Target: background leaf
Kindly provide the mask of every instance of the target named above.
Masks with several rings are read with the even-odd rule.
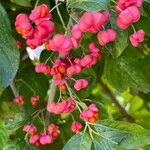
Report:
[[[105,148],[111,150],[117,146],[118,146],[122,147],[126,149],[136,149],[144,146],[145,145],[150,144],[150,132],[146,130],[140,126],[135,124],[127,123],[128,122],[114,121],[104,120],[98,122],[99,126],[96,125],[95,127],[98,133],[101,135],[99,140],[102,144],[104,147],[106,146],[111,148]]]
[[[32,0],[10,0],[11,2],[21,6],[26,6],[27,7],[31,6],[30,1]]]
[[[148,19],[150,19],[150,12],[149,14],[150,10],[150,2],[146,2],[146,0],[143,4],[143,7]]]
[[[0,95],[2,91],[2,90],[8,86],[14,77],[17,71],[19,63],[19,54],[16,47],[16,42],[11,35],[11,32],[10,27],[11,27],[9,22],[8,17],[4,9],[0,3],[0,16],[1,20],[0,27],[0,61]]]
[[[150,91],[150,81],[149,76],[150,62],[149,56],[148,56],[145,58],[139,58],[139,57],[136,51],[132,48],[128,48],[128,50],[124,52],[124,54],[118,58],[116,59],[114,59],[110,57],[107,58],[105,64],[104,75],[111,85],[119,91],[121,91],[120,92],[125,90],[128,88],[133,89],[136,91],[142,91],[146,92]]]
[[[22,127],[24,124],[26,120],[24,115],[21,113],[17,114],[13,117],[15,118],[11,118],[6,121],[5,126],[8,130],[14,130],[14,131]]]
[[[1,120],[0,123],[0,148],[1,150],[7,141],[8,139],[8,133],[5,127],[4,128],[4,124]]]
[[[67,7],[70,8],[77,8],[88,11],[99,11],[103,10],[108,9],[109,1],[110,0],[67,0]]]
[[[86,133],[80,132],[82,133],[77,134],[72,137],[71,138],[66,144],[63,149],[64,150],[91,150],[91,146],[92,142],[88,134]]]

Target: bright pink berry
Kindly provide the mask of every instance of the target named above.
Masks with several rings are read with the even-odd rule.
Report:
[[[79,133],[82,127],[82,124],[80,122],[76,121],[74,121],[71,126],[71,131],[75,133]]]
[[[66,113],[71,113],[75,108],[76,104],[74,99],[70,98],[66,99],[68,100],[64,100],[66,101],[66,105],[63,112]]]
[[[140,19],[140,13],[138,8],[134,6],[132,6],[127,8],[119,14],[117,19],[116,22],[117,26],[122,29],[126,29],[131,25],[136,22]]]
[[[119,0],[116,4],[115,8],[118,13],[119,13],[128,7],[132,6],[141,7],[143,3],[143,0]]]
[[[79,79],[78,81],[77,79],[74,85],[74,87],[77,91],[81,91],[79,90],[86,88],[88,85],[88,81],[84,79]]]
[[[54,51],[58,51],[61,55],[68,55],[70,51],[73,47],[73,46],[72,42],[70,38],[64,35],[60,34],[56,34],[53,38],[49,43],[49,45],[50,49]]]
[[[135,47],[136,47],[140,44],[139,43],[144,41],[144,37],[145,33],[143,30],[138,30],[138,31],[130,35],[129,39],[130,39],[131,44]]]
[[[79,74],[81,71],[81,67],[77,65],[73,65],[67,68],[67,74],[71,76],[77,74]]]
[[[50,74],[51,68],[43,63],[38,64],[35,68],[35,72],[39,73],[43,73]]]
[[[15,23],[15,25],[17,32],[23,36],[23,38],[27,39],[28,38],[32,38],[34,33],[34,30],[27,15],[22,13],[18,15],[17,15]]]
[[[40,135],[39,140],[42,145],[46,145],[52,143],[53,141],[52,137],[50,135],[44,134],[45,135]]]
[[[21,41],[16,41],[16,44],[18,49],[22,48],[23,45]]]
[[[81,60],[80,63],[82,67],[84,67],[89,66],[90,68],[90,64],[92,61],[92,56],[89,54],[85,55]]]
[[[79,66],[81,66],[81,59],[77,58],[75,58],[74,63]]]
[[[96,105],[95,104],[91,104],[91,106],[90,104],[88,108],[93,111],[98,112],[98,109]]]
[[[109,43],[115,41],[117,37],[116,32],[112,29],[106,29],[108,30],[100,31],[97,36],[98,38],[99,44],[103,46],[104,46]]]
[[[51,19],[52,17],[51,13],[50,13],[47,5],[44,4],[40,5],[36,7],[35,7],[34,11],[33,9],[29,17],[30,19],[31,20],[35,22],[37,24],[41,23],[43,21]]]
[[[32,96],[30,100],[32,105],[35,106],[39,100],[40,98],[40,96]]]
[[[101,13],[99,12],[85,12],[80,19],[79,23],[79,27],[80,31],[85,32],[90,32],[95,33],[99,31],[102,26],[103,25],[108,22],[109,18],[109,13],[106,11],[105,11]]]
[[[82,112],[80,115],[80,118],[85,120],[89,122],[93,122],[92,123],[96,122],[99,117],[98,109],[95,104],[92,104],[90,105],[83,111]]]
[[[72,29],[71,34],[72,32],[72,37],[77,40],[80,40],[83,35],[84,34],[80,31],[79,26],[78,24],[77,24],[73,26]]]
[[[72,37],[71,38],[72,44],[74,48],[79,48],[79,41]]]
[[[30,144],[34,144],[39,140],[39,136],[37,135],[32,135],[31,137],[30,135],[29,142]]]
[[[55,114],[67,113],[71,113],[75,108],[76,105],[74,100],[72,98],[68,98],[68,99],[61,101],[63,102],[53,103],[55,102],[48,103],[47,107],[47,111]]]
[[[105,25],[110,19],[110,15],[108,11],[106,10],[102,12],[103,16],[102,18],[103,22],[102,25]]]
[[[51,34],[54,30],[54,23],[50,21],[46,20],[48,21],[44,21],[42,22],[36,27],[34,36],[36,37],[34,38],[37,38],[43,41],[49,40],[47,39],[51,37]]]
[[[39,39],[34,37],[35,38],[29,39],[26,40],[26,44],[32,49],[34,49],[38,46],[42,44],[40,43],[43,42]]]
[[[37,129],[33,124],[27,124],[23,127],[23,131],[29,133],[30,135],[34,135]]]
[[[21,106],[24,105],[25,101],[24,103],[24,97],[22,96],[17,96],[19,97],[15,97],[13,100],[13,102]]]
[[[60,132],[59,127],[54,124],[50,124],[48,127],[48,134],[52,136],[53,139],[55,139],[59,136]]]

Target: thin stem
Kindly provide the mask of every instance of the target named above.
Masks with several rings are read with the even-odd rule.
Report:
[[[116,4],[116,1],[115,0],[111,0],[112,2]]]
[[[25,84],[30,90],[31,91],[33,92],[33,95],[36,95],[36,93],[34,89],[27,83],[22,79],[19,79],[15,81],[17,82],[21,82]]]
[[[32,122],[29,124],[33,124],[34,121],[38,116],[41,112],[40,110],[39,112],[37,112],[33,118]]]
[[[51,59],[52,55],[55,53],[53,51],[50,56],[46,59],[45,64],[47,64],[50,59],[52,63],[53,65],[54,63]]]
[[[131,26],[133,30],[135,34],[136,32],[136,30],[134,26],[132,24]]]
[[[76,82],[76,80],[68,75],[69,74],[65,74],[68,78]]]
[[[65,83],[66,85],[71,98],[75,99],[74,98],[73,94],[71,90],[71,89],[65,81]],[[78,101],[76,101],[76,106],[81,114],[82,111],[79,106],[80,105]],[[79,105],[78,106],[78,104],[79,104]]]
[[[48,99],[48,103],[53,102],[55,97],[56,91],[56,86],[54,82],[54,79],[52,79],[52,80],[49,91],[48,95],[49,95]],[[48,112],[46,112],[46,118],[45,116],[46,120],[46,125],[50,124],[49,123],[49,121],[50,113]]]
[[[130,115],[128,113],[120,104],[111,91],[104,83],[101,79],[100,81],[100,84],[104,90],[110,98],[111,99],[114,104],[115,102],[115,105],[123,116],[130,122],[135,122],[135,119]]]
[[[81,114],[81,112],[82,112],[78,104],[76,102],[76,106]]]
[[[83,55],[85,55],[84,48],[81,44],[80,46],[82,50]]]
[[[76,97],[74,98],[78,100],[81,101],[80,99],[75,93],[69,86],[66,81],[65,83],[66,85],[68,90],[71,95],[69,95],[73,97],[72,98]]]
[[[48,102],[53,102],[55,97],[56,90],[56,86],[54,82],[54,79],[52,79],[51,85],[50,88],[49,92],[50,90],[49,95]]]
[[[71,114],[70,114],[73,121],[75,121],[74,116]]]
[[[37,0],[35,4],[34,8],[37,7],[37,6],[39,2],[39,0]]]
[[[25,60],[29,57],[28,53],[26,53],[22,56],[21,60],[23,61]]]
[[[111,9],[115,14],[116,12],[114,9]]]
[[[103,30],[105,30],[105,26],[103,24],[102,26]]]
[[[85,125],[85,127],[83,131],[84,132],[86,132],[86,130],[88,126],[87,122]]]
[[[122,12],[123,11],[120,7],[116,6],[119,11]]]
[[[66,32],[67,30],[67,29],[65,25],[64,21],[61,15],[58,5],[58,0],[56,0],[56,9],[59,17],[64,29],[65,29]]]
[[[19,93],[17,89],[16,85],[14,81],[12,81],[10,85],[10,87],[15,97],[18,97],[19,95]],[[26,115],[27,111],[25,107],[26,106],[20,106],[21,113],[22,111],[26,117]]]
[[[78,22],[72,15],[69,15],[77,24]]]
[[[41,113],[43,122],[44,128],[45,133],[46,131],[46,125],[43,112]]]
[[[45,108],[43,109],[39,109],[32,113],[31,116],[34,116],[34,114],[38,113],[38,112],[46,110]]]
[[[48,12],[51,12],[63,3],[60,3],[56,5]]]
[[[19,93],[17,89],[14,81],[12,81],[10,85],[11,88],[13,93],[14,93],[14,96],[17,97],[19,96]]]
[[[72,66],[73,64],[68,56],[67,58],[69,61]]]
[[[58,102],[62,99],[62,95],[60,87],[59,89],[59,95]]]

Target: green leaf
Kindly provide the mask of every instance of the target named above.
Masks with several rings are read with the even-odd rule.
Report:
[[[19,52],[17,51],[16,42],[11,35],[11,27],[10,23],[8,19],[8,17],[4,9],[0,3],[0,16],[1,20],[0,27],[0,61],[0,95],[2,91],[2,90],[8,86],[14,77],[17,71],[19,63]]]
[[[17,143],[8,143],[4,145],[2,149],[3,150],[20,150],[19,145],[18,147]]]
[[[8,133],[5,127],[4,128],[4,123],[0,121],[0,148],[1,150],[7,141],[8,139]]]
[[[91,146],[92,142],[88,134],[86,133],[80,132],[82,133],[77,134],[72,137],[71,138],[66,144],[63,149],[64,150],[91,150]]]
[[[108,150],[106,149],[112,150],[116,147],[118,146],[127,149],[137,149],[146,145],[150,144],[150,132],[147,130],[146,130],[140,126],[132,123],[123,122],[119,121],[115,121],[103,120],[96,123],[99,125],[95,125],[95,128],[100,135],[101,135],[99,139],[100,144],[104,147],[103,150]]]
[[[150,0],[144,0],[144,2],[150,3]]]
[[[132,114],[133,113],[142,107],[143,103],[143,100],[138,96],[134,96],[130,101],[130,106],[129,110]]]
[[[70,8],[77,8],[87,11],[99,11],[108,9],[108,6],[110,1],[108,0],[67,0],[67,7]]]
[[[31,6],[30,1],[32,0],[10,0],[11,2],[16,4],[22,6],[30,7]]]
[[[17,114],[13,117],[15,118],[12,118],[8,119],[5,123],[5,127],[9,130],[13,130],[14,131],[18,129],[24,125],[22,124],[24,124],[26,119],[24,115],[21,113]]]
[[[150,19],[150,12],[149,14],[150,10],[150,3],[148,2],[144,2],[143,5],[144,11],[146,14],[148,19]]]
[[[108,141],[104,138],[105,139],[100,139],[99,141],[93,140],[94,150],[113,150],[114,148],[114,146],[115,148],[117,144],[112,142]]]
[[[148,37],[149,35],[150,37],[150,30],[149,25],[150,27],[150,23],[149,19],[146,18],[148,17],[141,17],[140,21],[135,24],[135,26],[136,28],[143,29]]]
[[[110,23],[112,28],[115,29],[115,30],[117,34],[117,39],[114,43],[113,41],[112,52],[112,53],[114,57],[119,57],[126,48],[128,45],[128,30],[122,30],[117,27],[116,22],[117,15],[113,13],[111,15],[111,19]]]
[[[116,59],[109,57],[106,59],[105,64],[104,75],[111,85],[119,91],[122,92],[128,88],[133,89],[137,91],[141,91],[145,92],[145,93],[150,91],[150,72],[149,74],[150,66],[150,61],[149,56],[145,58],[141,58],[137,55],[136,51],[138,50],[131,48],[128,47],[124,53],[123,55]]]

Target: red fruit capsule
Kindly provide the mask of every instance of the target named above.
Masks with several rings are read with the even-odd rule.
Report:
[[[62,80],[63,77],[61,73],[57,73],[55,76],[57,80]]]
[[[18,49],[22,48],[22,44],[23,45],[21,41],[16,41],[16,44]]]
[[[66,90],[66,85],[64,84],[59,86],[61,87],[60,88],[61,92],[67,91]]]
[[[59,72],[63,74],[64,72],[65,74],[66,70],[65,66],[62,65],[57,68]]]
[[[92,123],[93,123],[97,120],[93,117],[92,117],[87,120]]]

